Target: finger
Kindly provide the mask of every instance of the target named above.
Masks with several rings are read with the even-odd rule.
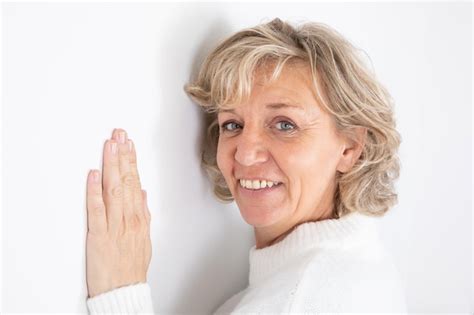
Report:
[[[147,223],[149,226],[151,219],[151,214],[148,207],[148,203],[147,194],[146,190],[142,190],[143,198],[144,202],[143,203],[143,212]]]
[[[104,202],[103,203],[101,176],[99,171],[95,170],[91,170],[88,175],[87,184],[87,212],[88,228],[88,232],[95,234],[102,234],[107,232],[107,225],[106,208]]]
[[[117,235],[122,224],[123,210],[123,190],[120,175],[119,165],[118,148],[115,140],[107,140],[104,148],[103,169],[103,195],[107,213],[108,230],[115,235]]]
[[[136,230],[138,222],[134,212],[134,190],[136,183],[136,178],[132,174],[130,162],[130,152],[127,135],[125,131],[121,129],[119,129],[114,132],[114,137],[118,138],[119,156],[119,161],[120,177],[123,189],[123,211],[125,227],[126,230]]]
[[[133,209],[135,213],[139,218],[143,222],[147,222],[144,214],[143,209],[144,200],[141,187],[137,164],[137,160],[135,147],[132,140],[129,139],[128,142],[130,150],[129,157],[129,162],[131,170],[131,173],[134,178],[133,196],[134,203],[134,207]]]

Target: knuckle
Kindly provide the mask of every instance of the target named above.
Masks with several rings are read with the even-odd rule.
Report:
[[[121,198],[123,195],[123,189],[121,185],[117,185],[117,186],[112,187],[108,192],[109,195],[116,198]]]
[[[128,187],[132,187],[135,186],[135,182],[136,182],[135,178],[132,173],[127,173],[122,176],[121,180],[124,185]]]
[[[134,214],[132,215],[131,215],[127,221],[127,229],[131,231],[139,231],[141,228],[141,221],[138,215]]]

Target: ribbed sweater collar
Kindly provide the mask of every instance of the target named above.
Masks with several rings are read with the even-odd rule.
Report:
[[[368,241],[372,241],[377,238],[377,229],[376,222],[377,218],[356,212],[345,215],[338,219],[328,219],[319,221],[302,223],[298,226],[281,241],[273,245],[257,250],[255,245],[250,249],[249,254],[250,271],[249,272],[249,285],[254,286],[274,272],[283,265],[293,258],[305,253],[310,250],[326,248],[350,248],[361,244]]]

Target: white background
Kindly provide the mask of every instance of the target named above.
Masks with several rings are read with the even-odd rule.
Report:
[[[125,128],[136,145],[142,186],[148,191],[152,222],[153,255],[148,275],[156,313],[210,313],[232,295],[247,286],[248,250],[254,243],[252,228],[243,221],[235,204],[223,205],[212,196],[211,187],[198,163],[203,123],[199,110],[184,93],[183,86],[196,71],[203,58],[218,41],[241,29],[278,17],[293,22],[318,21],[331,25],[369,55],[377,75],[395,98],[398,129],[403,137],[400,152],[402,167],[398,183],[399,203],[380,221],[381,234],[401,271],[406,290],[409,312],[473,312],[472,265],[471,100],[472,4],[420,3],[377,4],[345,3],[263,3],[99,4],[16,4],[3,4],[2,75],[3,100],[2,229],[2,313],[29,312],[86,312],[85,252],[86,220],[85,195],[87,173],[91,168],[101,169],[102,147],[114,128]]]

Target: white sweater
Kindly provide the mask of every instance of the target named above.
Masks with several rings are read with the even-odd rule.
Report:
[[[280,242],[259,250],[254,246],[250,249],[249,258],[250,267],[248,287],[234,295],[216,310],[214,314],[245,313],[328,313],[353,312],[365,313],[372,312],[383,313],[387,312],[406,313],[405,299],[403,287],[399,272],[390,255],[384,248],[378,237],[377,218],[357,213],[351,213],[341,218],[305,223],[298,226]],[[106,312],[133,313],[154,313],[149,286],[146,282],[112,290],[87,300],[87,304],[91,314]]]

